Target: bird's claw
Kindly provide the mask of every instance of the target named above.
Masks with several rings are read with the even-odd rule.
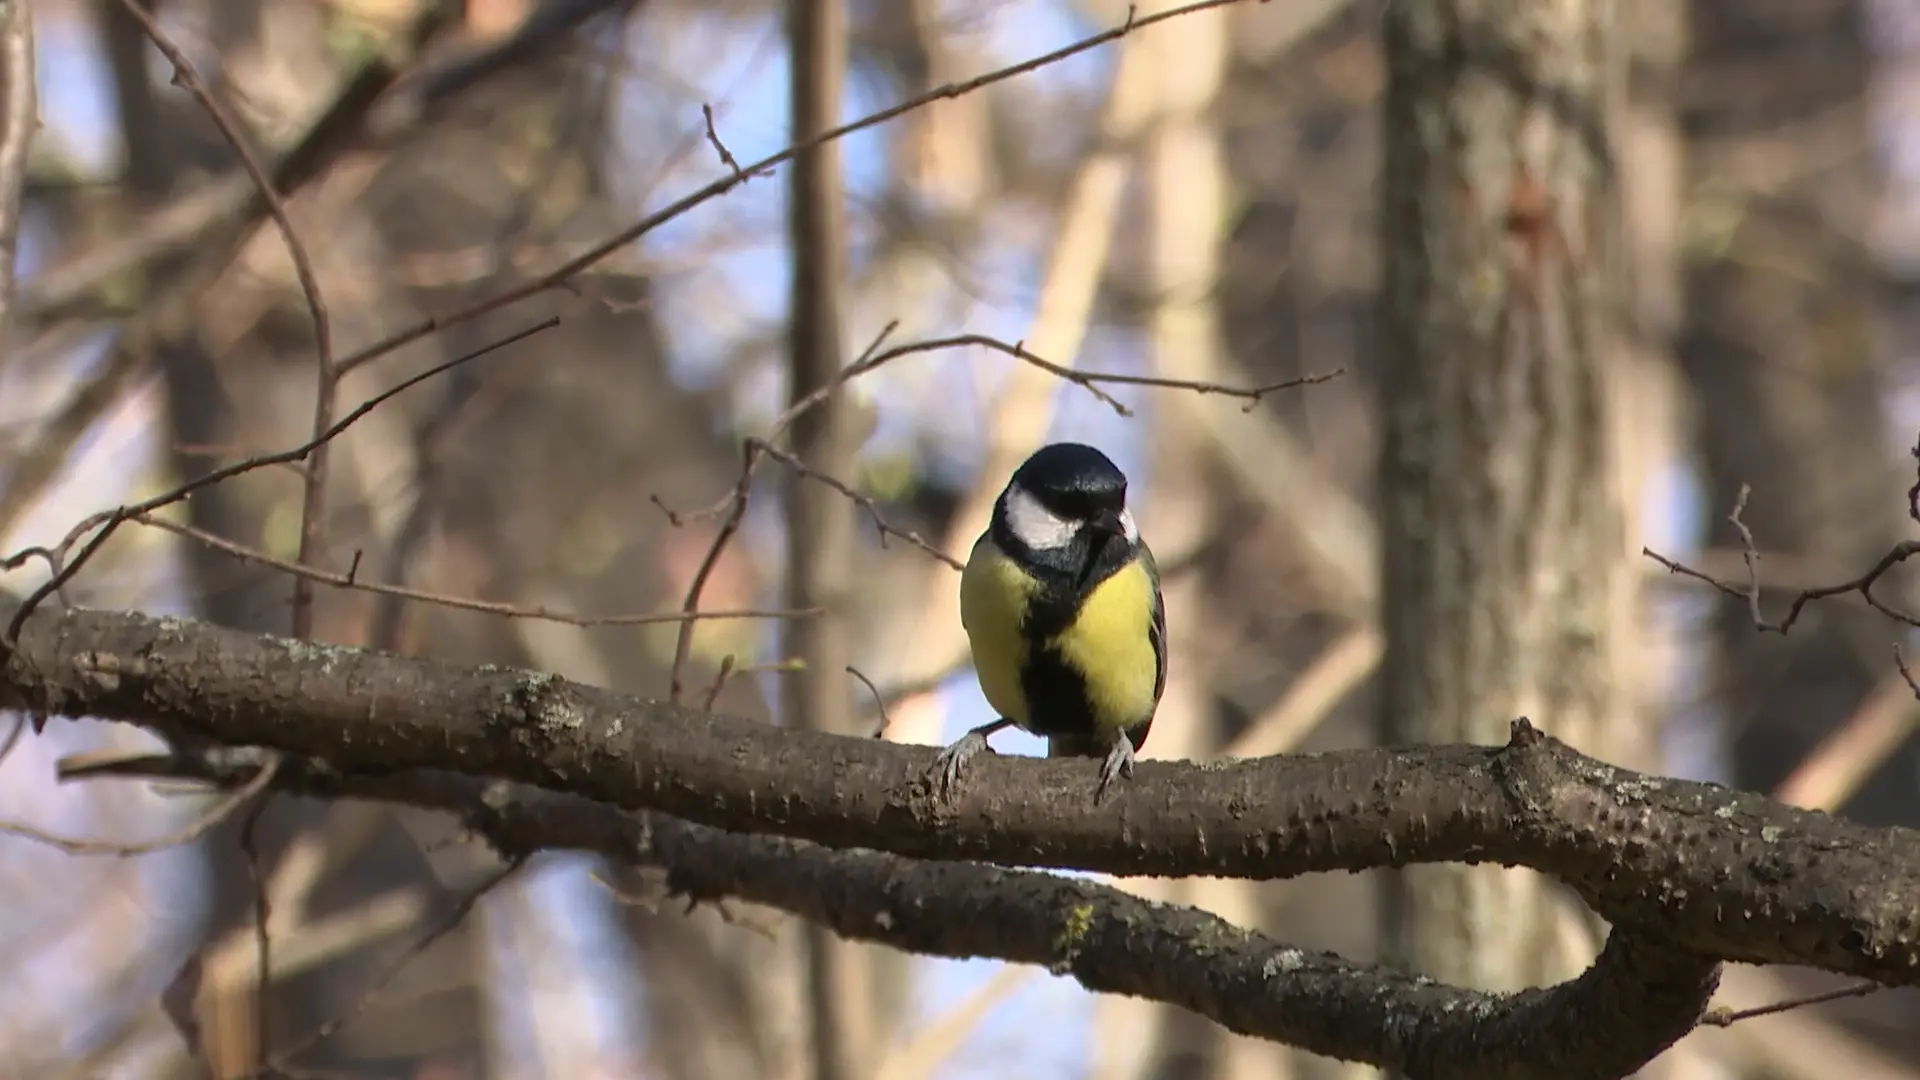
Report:
[[[976,730],[968,732],[938,754],[929,773],[934,785],[937,796],[942,799],[949,798],[961,772],[969,760],[981,752],[991,749],[984,734]]]
[[[1099,783],[1094,800],[1098,803],[1113,782],[1121,776],[1131,778],[1134,772],[1135,753],[1131,740],[1125,734],[1118,735],[1114,745],[1102,764]]]

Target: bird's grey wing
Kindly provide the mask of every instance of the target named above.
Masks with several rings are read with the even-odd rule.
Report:
[[[1146,570],[1153,588],[1151,621],[1149,628],[1149,635],[1155,657],[1156,671],[1153,698],[1156,708],[1164,690],[1168,668],[1168,655],[1164,603],[1160,587],[1160,577],[1156,563],[1149,548],[1142,542],[1138,556]]]

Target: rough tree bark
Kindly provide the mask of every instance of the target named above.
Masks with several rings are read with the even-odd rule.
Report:
[[[693,708],[653,703],[533,671],[469,666],[255,635],[186,620],[107,612],[42,610],[24,620],[0,603],[0,621],[19,624],[0,664],[0,709],[124,719],[231,747],[203,758],[94,762],[89,774],[207,776],[230,784],[257,769],[260,746],[292,754],[279,778],[283,791],[396,800],[450,811],[509,851],[573,846],[668,869],[668,885],[697,897],[732,895],[781,906],[846,934],[917,951],[1046,963],[1096,989],[1174,1000],[1233,1029],[1431,1077],[1620,1077],[1692,1028],[1717,982],[1713,959],[1804,965],[1899,985],[1920,985],[1913,893],[1920,889],[1920,838],[1698,783],[1638,774],[1584,757],[1517,720],[1504,747],[1452,746],[1289,755],[1219,765],[1142,761],[1133,781],[1096,809],[1084,775],[1070,763],[1008,756],[986,761],[950,801],[930,802],[922,780],[933,750],[791,729]],[[1190,910],[1145,904],[1102,885],[980,866],[978,860],[1123,874],[1230,875],[1261,879],[1442,861],[1524,865],[1556,877],[1614,927],[1606,952],[1581,978],[1544,991],[1492,996],[1281,944]]]
[[[1385,330],[1380,506],[1385,649],[1378,728],[1386,743],[1499,742],[1507,718],[1551,714],[1557,734],[1591,748],[1614,706],[1605,652],[1625,563],[1617,492],[1609,473],[1605,246],[1612,213],[1603,194],[1612,169],[1604,122],[1613,16],[1610,0],[1543,5],[1519,0],[1440,0],[1390,4],[1383,23],[1387,65],[1382,217]],[[1536,877],[1507,870],[1450,867],[1412,869],[1387,883],[1384,914],[1389,953],[1419,973],[1467,985],[1510,990],[1567,975],[1553,900]]]

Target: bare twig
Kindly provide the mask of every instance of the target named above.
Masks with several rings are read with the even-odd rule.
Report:
[[[683,614],[696,611],[708,579],[746,513],[753,475],[760,457],[753,440],[743,444],[742,466],[733,491],[713,507],[696,515],[683,515],[669,508],[655,495],[649,497],[675,527],[682,525],[694,517],[707,517],[723,513],[727,515],[690,583],[682,605]],[[899,324],[891,322],[878,333],[858,361],[841,371],[834,382],[818,389],[783,412],[769,428],[767,442],[783,433],[802,412],[823,400],[836,387],[841,386],[861,371],[873,369],[875,352]],[[683,691],[683,674],[691,653],[693,623],[683,623],[678,634],[669,678],[669,701],[679,702]]]
[[[1324,383],[1345,373],[1341,368],[1252,387],[1237,387],[1211,382],[1143,375],[1081,371],[1034,354],[1021,342],[1010,343],[987,335],[970,333],[924,339],[880,351],[877,346],[898,324],[893,322],[875,341],[868,354],[844,369],[837,383],[793,404],[776,422],[765,437],[773,442],[792,422],[848,381],[905,356],[974,346],[998,352],[1080,387],[1124,417],[1133,415],[1128,407],[1100,389],[1101,384],[1129,385],[1189,391],[1203,395],[1218,395],[1246,399],[1251,407],[1277,391]]]
[[[680,622],[689,619],[709,621],[802,618],[819,615],[819,609],[787,610],[711,610],[692,612],[623,613],[599,616],[573,614],[541,606],[530,606],[483,600],[358,579],[352,569],[345,573],[304,566],[268,553],[150,513],[131,514],[127,520],[171,533],[242,560],[275,569],[312,582],[407,601],[416,601],[454,609],[584,627],[650,625]]]
[[[716,153],[721,163],[744,182],[747,177],[736,158],[724,144],[717,133],[714,110],[711,105],[703,102],[702,111],[705,128],[705,137]]]
[[[1810,808],[1835,810],[1848,799],[1866,777],[1900,746],[1913,729],[1915,700],[1920,698],[1920,685],[1897,643],[1893,649],[1898,678],[1890,674],[1829,737],[1823,740],[1773,792],[1782,801]],[[1884,615],[1908,626],[1920,626],[1920,621],[1876,597],[1874,587],[1884,575],[1920,551],[1920,541],[1897,542],[1867,571],[1841,583],[1800,588],[1779,620],[1767,620],[1762,605],[1763,582],[1757,541],[1743,517],[1752,487],[1742,484],[1726,520],[1738,533],[1740,558],[1746,575],[1745,585],[1735,585],[1644,548],[1643,554],[1673,574],[1698,581],[1730,597],[1745,602],[1752,625],[1759,631],[1786,634],[1813,600],[1852,596]],[[1917,464],[1915,485],[1907,491],[1909,516],[1920,522],[1920,468]],[[1920,463],[1919,443],[1909,452]]]
[[[1909,452],[1916,462],[1916,476],[1915,483],[1908,489],[1907,496],[1909,518],[1920,524],[1920,437],[1916,437],[1916,442]]]
[[[959,560],[935,548],[917,533],[900,529],[889,524],[880,513],[874,499],[856,492],[851,486],[829,474],[806,465],[794,456],[760,440],[750,440],[760,454],[784,464],[798,474],[834,490],[865,511],[877,529],[883,548],[888,536],[894,536],[922,550],[955,570],[962,570],[963,564]]]
[[[845,669],[847,673],[862,683],[873,698],[879,717],[879,722],[873,734],[875,738],[885,737],[890,721],[885,700],[872,680],[852,664],[848,664]]]
[[[248,236],[269,210],[243,170],[218,183],[193,213],[161,213],[137,229],[134,237],[36,278],[27,289],[20,310],[44,318],[81,302],[119,272],[171,256],[180,244],[193,243],[195,253],[170,280],[166,290],[144,301],[138,317],[128,322],[104,364],[70,397],[57,416],[46,424],[29,451],[10,464],[9,482],[0,495],[0,535],[34,503],[63,467],[74,447],[144,369],[154,344],[192,319],[197,299],[221,277]],[[376,54],[358,71],[273,170],[272,189],[289,194],[317,179],[350,144],[374,104],[398,77],[400,61]],[[405,35],[409,54],[419,51],[449,20],[450,5],[424,4]]]
[[[234,151],[285,244],[315,328],[318,376],[312,436],[319,441],[305,458],[304,490],[298,559],[303,565],[312,562],[317,546],[330,446],[322,437],[331,424],[336,398],[337,379],[332,356],[330,318],[309,254],[270,175],[194,67],[139,0],[122,0],[122,6],[174,68],[174,81],[195,98]],[[256,894],[254,940],[257,963],[256,979],[248,995],[253,1008],[255,1060],[261,1075],[267,1074],[272,1046],[270,998],[271,966],[270,903],[267,872],[257,844],[257,828],[267,802],[253,799],[238,838]],[[294,638],[312,637],[312,579],[295,576],[291,631]],[[272,757],[258,770],[262,790],[277,770],[280,758]],[[251,800],[254,792],[247,792],[227,805],[234,808]]]
[[[814,147],[869,129],[942,99],[956,97],[1035,71],[1117,40],[1145,27],[1199,11],[1241,3],[1245,0],[1197,0],[1193,3],[1136,18],[1132,14],[1120,25],[1089,36],[1042,55],[965,80],[947,83],[890,107],[804,139],[726,175],[656,211],[542,275],[451,313],[425,318],[340,360],[339,371],[342,376],[429,334],[476,318],[557,286],[667,222],[733,190],[750,177],[763,174]]]
[[[558,325],[559,319],[550,317],[503,338],[429,368],[366,400],[322,433],[286,451],[257,456],[231,466],[220,468],[140,503],[125,505],[103,514],[92,515],[74,527],[60,545],[62,553],[87,532],[98,529],[93,538],[48,581],[25,599],[0,641],[0,646],[11,646],[32,609],[72,578],[124,522],[181,501],[198,491],[238,475],[277,463],[299,461],[319,445],[336,437],[373,410],[400,393],[449,370]],[[0,570],[11,569],[25,560],[19,553],[0,561]]]
[[[1701,582],[1724,594],[1747,603],[1751,620],[1757,630],[1785,635],[1799,619],[1807,605],[1814,601],[1856,593],[1876,611],[1907,626],[1920,627],[1920,619],[1891,606],[1874,594],[1874,586],[1895,567],[1920,554],[1920,541],[1906,540],[1895,544],[1866,572],[1841,583],[1800,590],[1790,602],[1786,614],[1777,620],[1768,620],[1762,611],[1760,578],[1758,568],[1759,554],[1750,527],[1741,519],[1751,488],[1743,484],[1727,519],[1739,532],[1748,579],[1744,587],[1726,583],[1644,547],[1641,553],[1672,573]]]
[[[1837,989],[1752,1008],[1736,1010],[1721,1008],[1709,1009],[1699,1020],[1703,1026],[1727,1027],[1740,1021],[1778,1014],[1804,1007],[1839,1000],[1862,997],[1886,989],[1881,983],[1863,982]]]
[[[884,326],[855,362],[841,369],[834,380],[793,403],[775,418],[766,431],[757,441],[763,444],[775,444],[785,435],[795,421],[854,378],[873,370],[889,360],[926,350],[916,345],[880,353],[879,348],[898,326],[897,319]],[[750,479],[760,460],[749,439],[748,453],[743,466],[745,473],[737,482],[734,490],[705,509],[694,511],[677,511],[669,507],[656,495],[649,498],[676,528],[691,522],[718,517],[732,509],[740,496],[739,482]]]
[[[743,447],[743,463],[734,493],[731,511],[721,525],[693,577],[682,605],[682,611],[689,614],[696,611],[707,582],[732,536],[737,532],[746,512],[751,486],[751,478],[757,456],[752,444]],[[684,672],[691,653],[694,623],[684,621],[676,638],[676,646],[669,677],[669,702],[678,703],[682,697]]]
[[[713,711],[719,696],[734,669],[735,657],[730,653],[723,657],[718,670],[705,696],[702,709],[709,712]]]
[[[63,837],[24,823],[0,821],[0,832],[53,847],[71,855],[103,855],[121,857],[132,857],[181,846],[196,841],[250,800],[270,786],[277,772],[277,762],[269,757],[246,783],[225,793],[212,808],[184,827],[156,839],[131,843]]]
[[[331,426],[337,398],[338,374],[333,356],[329,315],[309,254],[272,179],[226,111],[213,96],[193,64],[173,42],[139,0],[122,0],[122,5],[175,70],[175,81],[194,97],[235,152],[284,241],[314,326],[317,358],[316,398],[312,433],[316,440]],[[306,455],[298,563],[312,565],[319,547],[324,493],[330,455],[330,440],[321,440]],[[310,638],[312,629],[313,580],[303,576],[295,577],[291,632],[295,638]]]
[[[1893,647],[1893,653],[1898,670],[1904,681],[1916,699],[1920,701],[1920,685],[1909,665],[1899,644],[1895,643]]]

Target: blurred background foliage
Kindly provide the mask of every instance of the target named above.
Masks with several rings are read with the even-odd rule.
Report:
[[[856,486],[892,525],[962,557],[1009,466],[1045,435],[1099,441],[1134,477],[1143,525],[1166,569],[1176,673],[1147,755],[1197,757],[1362,745],[1371,740],[1380,642],[1374,507],[1382,0],[1290,0],[1184,17],[985,89],[935,101],[845,140],[844,347],[984,333],[1084,369],[1251,386],[1344,367],[1345,377],[1260,403],[1116,385],[1124,419],[1080,388],[977,346],[905,356],[852,384]],[[1920,12],[1898,0],[1620,0],[1626,90],[1615,112],[1628,283],[1616,356],[1630,540],[1732,580],[1745,572],[1727,510],[1746,483],[1768,601],[1861,572],[1901,535],[1916,415],[1910,342],[1920,241]],[[788,144],[788,52],[781,8],[760,0],[163,0],[156,14],[268,158],[319,147],[289,210],[315,261],[341,355],[525,283],[724,172],[705,127],[742,163]],[[560,325],[395,398],[334,445],[319,563],[434,593],[602,617],[677,610],[720,524],[689,516],[732,490],[744,437],[764,432],[786,400],[789,252],[784,179],[753,178],[555,287],[424,337],[346,377],[342,407],[551,315]],[[256,836],[276,936],[266,1010],[285,1045],[334,1026],[292,1062],[323,1076],[797,1078],[810,1068],[800,929],[767,912],[660,904],[659,884],[570,857],[543,858],[471,901],[500,868],[442,819],[400,808],[272,799]],[[252,210],[233,150],[117,0],[34,0],[43,117],[26,196],[20,290],[0,367],[0,551],[55,542],[85,515],[231,461],[305,440],[313,419],[315,329],[279,235]],[[192,843],[133,858],[78,856],[0,835],[8,917],[0,928],[0,1074],[39,1077],[245,1076],[256,1054],[252,864],[231,821]],[[1920,824],[1916,703],[1888,653],[1897,629],[1857,604],[1823,607],[1788,637],[1755,634],[1745,606],[1641,564],[1624,716],[1603,753],[1638,767],[1729,782],[1880,823]],[[1309,1079],[1353,1070],[1221,1031],[1167,1006],[1091,996],[1034,969],[879,957],[857,948],[868,1076]],[[963,658],[952,569],[861,522],[845,558],[860,568],[841,610],[851,659],[888,703],[890,739],[941,742],[984,717]],[[849,119],[1057,48],[1127,17],[1107,0],[851,2],[844,114]],[[567,625],[321,587],[313,633],[329,641],[547,670],[643,695],[665,696],[678,629],[670,625]],[[1702,1077],[1920,1077],[1920,1042],[1904,990],[1693,1036],[1649,1072]],[[168,611],[284,634],[292,589],[281,571],[157,529],[128,529],[73,584],[77,603]],[[61,724],[15,745],[0,766],[0,815],[60,834],[136,839],[191,821],[205,799],[131,784],[56,787],[56,756],[142,738],[117,726]],[[1373,886],[1349,876],[1281,882],[1129,882],[1298,942],[1370,959],[1378,949]],[[299,550],[300,475],[265,469],[196,495],[172,521],[283,560]],[[757,620],[700,624],[687,681],[701,693],[734,656],[715,708],[777,721],[787,660],[779,627]],[[781,607],[784,469],[766,467],[744,529],[705,587],[708,608]],[[1736,970],[1726,981],[1735,1006],[1826,985],[1812,974]],[[371,109],[353,95],[388,66],[399,80]],[[361,138],[314,140],[344,109]],[[848,709],[872,712],[866,689],[847,679]]]

